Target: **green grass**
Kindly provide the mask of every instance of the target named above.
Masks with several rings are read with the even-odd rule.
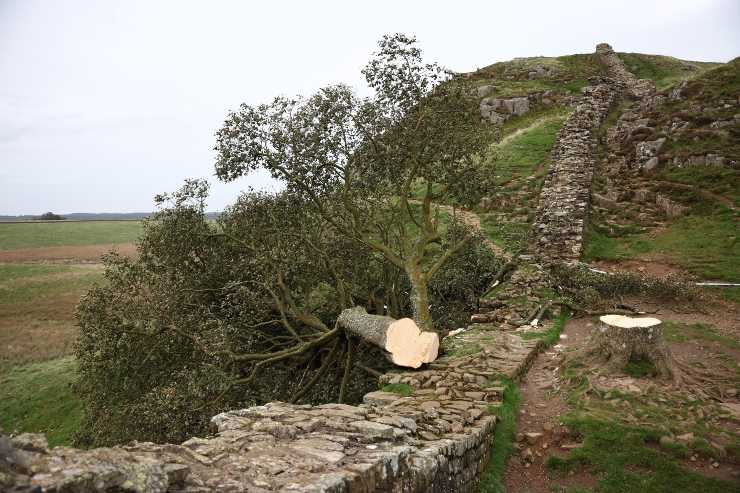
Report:
[[[691,340],[698,340],[711,341],[732,349],[740,349],[740,342],[735,339],[723,335],[719,333],[709,324],[700,323],[688,324],[684,324],[676,322],[666,321],[663,325],[664,336],[667,341],[674,342],[685,342]]]
[[[27,248],[61,246],[76,246],[100,244],[117,244],[130,243],[136,240],[142,232],[142,223],[138,221],[91,221],[87,222],[35,223],[0,223],[0,250]]]
[[[65,273],[70,271],[71,267],[64,265],[42,264],[15,264],[9,263],[7,264],[0,264],[0,283],[10,281],[19,280],[24,280],[39,276]]]
[[[702,189],[727,198],[731,200],[735,205],[740,205],[740,170],[725,167],[711,166],[692,166],[680,168],[667,168],[661,171],[655,178],[666,181],[698,186]]]
[[[84,267],[60,265],[20,264],[0,264],[0,306],[33,301],[68,294],[72,292],[81,292],[89,288],[96,282],[102,280],[102,273],[96,269]]]
[[[560,120],[564,121],[571,113],[572,109],[568,107],[559,106],[555,106],[550,108],[527,112],[523,115],[512,118],[503,123],[501,127],[501,136],[504,138],[516,131],[530,127],[538,126],[539,123],[549,120]]]
[[[551,90],[561,92],[579,93],[582,87],[587,85],[587,78],[600,73],[601,69],[592,53],[557,57],[541,57],[519,58],[509,61],[496,63],[479,70],[473,75],[474,83],[480,85],[493,83],[496,87],[494,95],[498,97],[506,97],[523,96],[531,92]],[[550,70],[550,75],[529,80],[529,72],[539,67],[543,67]]]
[[[522,177],[531,175],[539,165],[544,163],[555,141],[556,135],[565,120],[566,116],[562,115],[553,119],[543,121],[542,125],[537,125],[501,144],[492,147],[490,152],[484,160],[483,165],[491,167],[496,176],[496,183],[505,183],[515,177]]]
[[[664,89],[682,80],[695,77],[708,70],[722,65],[718,63],[706,62],[685,62],[672,57],[657,55],[650,55],[634,53],[619,53],[618,55],[624,63],[627,69],[633,73],[636,77],[643,79],[649,79],[654,80],[658,89]],[[685,70],[684,67],[692,67],[694,70]]]
[[[657,233],[647,233],[615,237],[611,237],[592,226],[587,230],[583,261],[602,260],[621,260],[637,258],[648,254],[661,260],[679,266],[703,279],[734,281],[740,280],[740,239],[738,235],[738,220],[736,214],[723,207],[714,208],[715,213],[699,214],[691,214],[669,223],[665,229]]]
[[[497,378],[504,383],[503,400],[501,406],[489,406],[489,412],[497,416],[497,420],[495,431],[491,445],[491,450],[488,464],[481,476],[479,486],[479,493],[504,493],[503,479],[508,459],[513,451],[517,426],[517,418],[521,401],[521,395],[513,381],[503,378]]]
[[[732,213],[727,212],[708,216],[691,215],[680,219],[670,225],[666,231],[651,240],[646,235],[641,235],[643,240],[652,244],[651,250],[673,261],[705,279],[740,280],[740,238],[738,238],[738,222]]]
[[[563,475],[573,471],[585,470],[599,477],[597,491],[604,493],[621,493],[632,492],[653,493],[671,493],[675,492],[692,493],[725,493],[731,491],[738,491],[738,484],[707,477],[682,468],[676,459],[677,452],[656,447],[661,434],[650,430],[573,414],[563,418],[571,433],[583,436],[583,446],[575,449],[564,459],[552,455],[547,462],[548,471],[555,476]]]
[[[633,236],[621,237],[612,237],[601,231],[593,225],[589,225],[587,229],[583,256],[583,260],[586,262],[597,260],[623,260],[635,258],[638,254],[650,252],[653,247],[649,242]]]
[[[740,304],[740,288],[717,288],[721,290],[721,297],[725,300],[734,303]]]
[[[521,222],[502,222],[497,220],[494,215],[489,214],[482,217],[481,222],[481,229],[492,242],[510,252],[516,252],[521,250],[526,246],[530,231],[530,224]]]
[[[80,424],[82,417],[82,404],[73,394],[71,386],[75,379],[76,365],[72,358],[63,358],[55,360],[18,367],[0,374],[0,425],[7,432],[38,432],[47,434],[50,446],[71,444],[72,436]]]

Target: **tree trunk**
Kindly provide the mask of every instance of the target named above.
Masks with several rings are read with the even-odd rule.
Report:
[[[601,317],[599,327],[593,331],[584,349],[575,354],[575,358],[583,357],[591,359],[593,363],[602,364],[604,369],[608,372],[623,372],[630,360],[648,360],[653,364],[659,376],[670,378],[674,376],[674,362],[671,352],[663,338],[663,333],[660,320],[648,317],[636,318],[620,315],[606,315]]]
[[[406,318],[398,320],[384,316],[368,314],[362,306],[343,310],[337,320],[337,325],[348,332],[386,351],[390,360],[396,365],[414,368],[418,368],[424,363],[432,362],[437,358],[439,346],[439,338],[437,333],[421,331],[413,320]]]
[[[418,266],[407,267],[411,288],[410,300],[412,305],[413,319],[421,330],[430,331],[435,331],[430,310],[429,309],[428,284],[426,277],[421,271]]]

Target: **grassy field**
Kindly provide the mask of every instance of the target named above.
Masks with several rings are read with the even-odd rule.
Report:
[[[86,222],[0,223],[0,250],[60,246],[72,246],[106,244],[118,244],[131,243],[138,238],[142,230],[142,223],[138,221],[92,221]]]
[[[20,366],[0,374],[0,426],[7,431],[30,432],[42,432],[46,434],[51,446],[68,445],[82,418],[82,410],[80,402],[74,397],[71,387],[75,378],[75,361],[71,358],[67,357],[44,362]]]
[[[0,371],[17,365],[48,360],[69,354],[76,331],[73,313],[80,296],[92,285],[103,278],[100,264],[69,265],[55,264],[0,264],[0,349]]]
[[[75,373],[75,363],[71,356],[77,331],[73,312],[81,296],[94,284],[102,281],[102,265],[96,259],[107,247],[93,249],[93,255],[83,247],[90,245],[130,244],[140,236],[142,225],[137,221],[84,222],[0,224],[0,252],[21,252],[16,261],[0,263],[0,427],[7,431],[45,432],[51,445],[69,445],[82,416],[81,406],[72,389]],[[60,262],[44,257],[44,251],[50,254],[58,247],[69,249]],[[85,253],[78,259],[73,255]]]
[[[70,445],[73,434],[81,419],[81,407],[70,386],[75,378],[74,360],[70,357],[77,332],[74,319],[74,309],[80,297],[94,283],[102,280],[102,270],[100,264],[71,265],[49,264],[0,264],[0,427],[7,431],[45,432],[51,445]]]

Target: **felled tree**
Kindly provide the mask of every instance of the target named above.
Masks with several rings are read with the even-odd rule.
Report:
[[[454,222],[444,225],[433,202],[454,198],[475,200],[475,167],[466,154],[484,142],[458,81],[433,66],[423,66],[411,40],[399,36],[383,40],[379,66],[371,63],[366,72],[378,87],[374,98],[358,99],[345,87],[328,88],[306,101],[279,100],[257,109],[241,108],[219,133],[218,172],[223,179],[233,179],[255,168],[267,168],[288,185],[281,194],[244,194],[213,223],[204,215],[205,183],[190,180],[181,191],[157,199],[165,207],[146,221],[137,259],[109,256],[106,265],[106,284],[90,291],[77,310],[81,334],[77,349],[86,419],[81,443],[103,445],[129,440],[177,441],[205,429],[208,418],[219,411],[277,400],[308,402],[349,401],[362,395],[385,367],[383,355],[398,363],[410,347],[405,341],[416,336],[422,351],[406,360],[411,367],[433,359],[434,345],[415,325],[394,323],[412,311],[422,330],[433,325],[428,305],[433,302],[436,317],[467,308],[494,269],[495,259],[470,230]],[[464,296],[456,297],[462,280],[468,287]],[[411,94],[404,100],[396,98],[397,88]],[[381,84],[396,80],[398,88]]]
[[[203,214],[207,188],[203,182],[189,182],[177,193],[159,198],[166,207],[146,221],[136,260],[113,255],[106,258],[105,284],[92,289],[81,301],[77,313],[80,329],[76,352],[81,376],[78,387],[85,403],[86,418],[80,443],[103,445],[134,439],[177,441],[206,429],[209,417],[222,410],[277,400],[320,402],[354,399],[376,385],[377,374],[370,366],[383,370],[377,350],[367,346],[358,351],[358,339],[351,340],[335,323],[341,310],[370,299],[368,285],[374,290],[382,284],[383,258],[353,241],[336,234],[298,198],[288,195],[245,194],[213,223]]]
[[[231,114],[217,134],[217,176],[229,182],[258,169],[265,169],[286,185],[289,192],[303,198],[337,233],[381,254],[391,264],[404,271],[410,281],[413,318],[422,330],[435,329],[429,307],[428,283],[444,264],[470,240],[469,234],[445,244],[439,210],[433,204],[456,199],[458,203],[476,203],[481,196],[479,172],[473,158],[490,141],[480,125],[476,105],[462,79],[434,64],[424,64],[414,39],[398,34],[380,40],[380,50],[363,71],[374,96],[359,98],[349,87],[340,85],[324,88],[308,99],[278,97],[270,103],[254,107],[243,104],[238,111]]]

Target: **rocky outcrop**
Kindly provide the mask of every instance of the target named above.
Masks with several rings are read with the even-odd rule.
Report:
[[[507,99],[490,97],[484,97],[480,104],[480,109],[481,117],[491,123],[502,123],[512,116],[517,116],[522,115],[530,111],[530,102],[528,97],[519,97]]]
[[[557,104],[571,104],[574,98],[552,91],[535,91],[523,96],[506,98],[494,96],[496,88],[495,85],[484,85],[478,87],[475,94],[481,99],[479,107],[481,118],[484,122],[495,124],[500,124],[516,116],[520,116],[534,110],[537,107],[548,107]]]

